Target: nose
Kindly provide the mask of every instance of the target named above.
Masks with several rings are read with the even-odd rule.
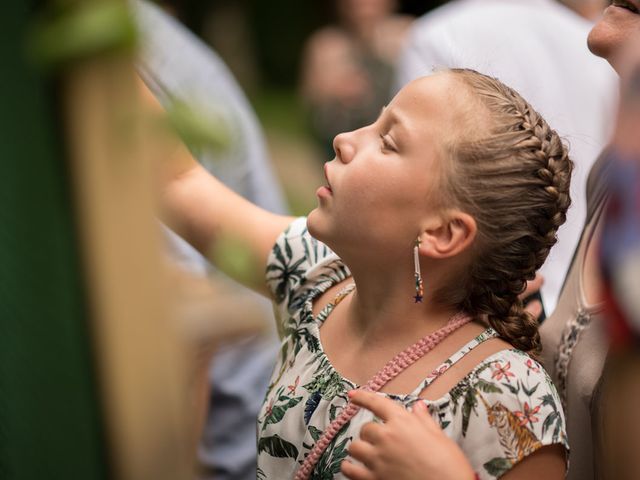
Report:
[[[349,163],[353,158],[355,153],[355,149],[353,143],[353,137],[352,139],[353,132],[348,132],[339,134],[334,138],[333,143],[333,147],[337,157],[341,162],[345,163]]]

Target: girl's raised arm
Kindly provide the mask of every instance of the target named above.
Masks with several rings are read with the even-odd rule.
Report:
[[[224,266],[219,264],[214,253],[221,242],[243,248],[245,258],[251,259],[243,270],[243,275],[238,276],[235,271],[227,272],[237,280],[264,295],[269,296],[265,281],[265,269],[268,256],[278,236],[293,219],[289,217],[271,213],[253,204],[231,190],[214,177],[194,159],[188,149],[175,135],[167,134],[159,151],[162,157],[161,192],[161,216],[163,221],[207,258],[224,270]],[[140,80],[140,86],[145,104],[155,111],[163,110],[152,94]]]

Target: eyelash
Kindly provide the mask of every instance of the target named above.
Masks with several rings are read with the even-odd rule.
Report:
[[[395,151],[394,147],[385,139],[385,135],[381,134],[380,133],[380,137],[382,142],[382,150],[393,151]]]

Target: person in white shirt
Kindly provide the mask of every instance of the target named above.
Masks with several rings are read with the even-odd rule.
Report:
[[[586,213],[586,180],[592,165],[608,140],[616,101],[616,75],[606,61],[592,56],[586,47],[586,39],[592,24],[554,0],[454,0],[416,20],[410,32],[396,70],[396,90],[415,78],[435,72],[440,67],[470,68],[495,77],[520,92],[549,122],[570,146],[570,154],[576,165],[571,192],[573,202],[566,223],[558,232],[559,240],[540,272],[544,278],[541,294],[546,313],[553,311],[582,229]]]

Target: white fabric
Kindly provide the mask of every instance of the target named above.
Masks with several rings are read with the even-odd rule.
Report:
[[[569,211],[567,221],[559,231],[559,242],[553,249],[541,271],[546,280],[541,292],[547,313],[552,313],[586,217],[586,182],[589,170],[609,138],[616,102],[617,82],[615,74],[609,65],[589,52],[586,43],[591,24],[553,0],[456,0],[419,18],[413,26],[397,68],[396,89],[418,77],[430,74],[439,68],[448,67],[471,68],[499,79],[522,94],[569,144],[571,156],[576,165],[571,191],[573,204]]]

